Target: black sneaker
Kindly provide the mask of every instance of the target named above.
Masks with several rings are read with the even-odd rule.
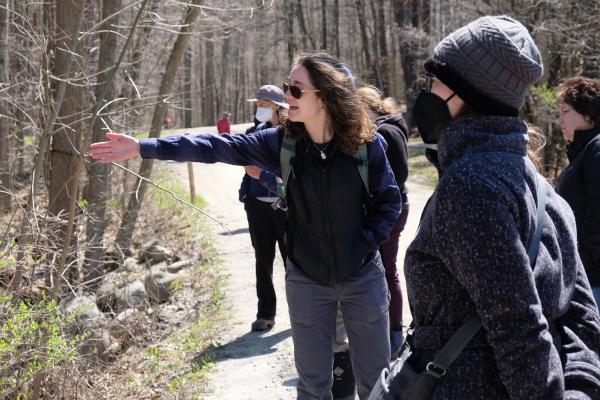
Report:
[[[333,379],[332,392],[334,400],[354,400],[356,393],[356,382],[353,373],[349,350],[344,350],[346,351],[334,353],[333,374]]]
[[[271,329],[274,325],[275,323],[273,319],[268,319],[258,318],[258,319],[254,321],[251,325],[251,330],[254,331],[265,331]]]

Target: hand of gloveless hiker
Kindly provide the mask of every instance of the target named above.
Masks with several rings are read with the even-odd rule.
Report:
[[[90,144],[89,153],[91,157],[101,163],[110,163],[110,162],[127,160],[140,155],[140,146],[139,142],[136,138],[126,135],[115,133],[107,133],[106,137],[110,140],[105,142],[101,142]]]
[[[255,179],[260,179],[260,175],[262,171],[263,170],[259,167],[255,166],[244,166],[244,168],[247,174],[251,177]]]

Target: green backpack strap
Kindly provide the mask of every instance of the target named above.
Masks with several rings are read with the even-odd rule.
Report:
[[[355,164],[357,168],[366,191],[369,197],[372,197],[370,191],[369,182],[368,163],[368,159],[367,144],[363,143],[358,146],[358,152],[354,156]]]
[[[291,167],[291,160],[295,157],[296,143],[296,139],[284,134],[283,139],[282,146],[280,152],[280,160],[281,174],[282,182],[277,184],[277,194],[285,203],[286,197],[286,191],[287,185],[292,168]]]

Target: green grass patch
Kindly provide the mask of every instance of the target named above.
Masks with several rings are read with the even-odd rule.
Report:
[[[141,132],[133,134],[134,137],[139,140],[140,139],[145,139],[149,137],[149,132]]]
[[[207,206],[207,202],[202,196],[196,195],[193,202],[191,199],[187,188],[182,184],[168,171],[161,167],[154,175],[153,173],[154,181],[162,187],[172,192],[185,201],[201,209],[205,208]],[[164,209],[171,209],[175,207],[188,207],[170,193],[155,187],[152,187],[153,195],[155,200],[154,204],[159,208]],[[195,213],[197,212],[192,210],[190,211]]]
[[[425,155],[425,146],[418,143],[409,143],[409,158],[408,162],[409,166],[409,176],[418,182],[434,188],[438,182],[438,174],[436,169],[427,159]]]

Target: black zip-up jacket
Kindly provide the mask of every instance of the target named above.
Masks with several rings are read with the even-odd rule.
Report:
[[[401,113],[383,116],[377,118],[375,122],[377,126],[377,132],[381,134],[385,140],[388,146],[386,153],[389,162],[393,172],[402,197],[403,204],[407,204],[407,189],[405,183],[408,176],[408,127]]]
[[[567,154],[570,164],[561,174],[556,183],[556,191],[568,202],[574,213],[577,225],[578,249],[591,285],[595,287],[600,287],[600,127],[585,131],[576,131],[573,142],[568,145]]]
[[[366,220],[368,197],[353,158],[338,150],[334,139],[327,151],[327,158],[323,160],[311,140],[306,137],[296,142],[296,155],[291,164],[293,171],[288,182],[288,191],[289,257],[298,265],[314,280],[321,283],[330,283],[343,280],[359,270],[371,252],[369,245],[361,235],[362,227]]]
[[[366,192],[353,158],[341,152],[335,144],[335,138],[326,149],[327,158],[320,164],[320,154],[307,136],[297,142],[296,160],[292,163],[294,174],[288,182],[288,198],[289,205],[288,242],[290,258],[313,280],[326,284],[349,277],[361,267],[369,254],[375,252],[387,238],[401,210],[401,198],[392,172],[385,154],[386,144],[381,135],[375,134],[372,142],[367,143],[369,183],[370,195],[367,206],[365,200]],[[280,176],[280,153],[283,135],[283,129],[271,128],[248,135],[177,135],[156,139],[140,139],[140,153],[143,158],[165,159],[178,161],[223,162],[235,165],[254,165]]]

